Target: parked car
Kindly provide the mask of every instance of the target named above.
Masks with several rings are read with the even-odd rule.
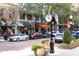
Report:
[[[51,32],[45,32],[47,33],[43,34],[43,37],[47,38],[51,37]],[[55,37],[56,33],[54,30],[52,34],[53,35],[54,35]]]
[[[73,32],[72,33],[72,38],[79,38],[79,31],[75,31]]]
[[[42,38],[43,34],[41,32],[38,32],[34,33],[32,36],[31,34],[32,39],[37,39]]]
[[[53,33],[54,37],[55,43],[62,43],[63,41],[63,37],[64,33],[62,32],[57,31]]]
[[[28,40],[29,38],[29,36],[27,35],[20,34],[18,35],[11,36],[7,39],[10,41],[19,41]]]
[[[44,32],[46,33],[43,33],[43,38],[48,38],[49,37],[49,33],[48,32]]]
[[[57,33],[55,37],[54,36],[55,42],[56,43],[62,43],[63,41],[63,33]]]

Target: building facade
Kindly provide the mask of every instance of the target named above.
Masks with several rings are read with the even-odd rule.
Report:
[[[20,19],[19,9],[17,5],[8,3],[0,3],[0,32],[2,35],[3,29],[3,28],[8,27],[12,27],[11,23],[14,22],[19,21],[17,20],[21,20]]]

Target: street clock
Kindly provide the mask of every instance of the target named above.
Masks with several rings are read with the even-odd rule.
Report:
[[[51,14],[47,14],[45,17],[46,22],[51,22],[52,20],[52,15]]]

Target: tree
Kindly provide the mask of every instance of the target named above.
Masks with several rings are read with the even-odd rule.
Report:
[[[72,12],[71,9],[73,7],[71,3],[49,3],[51,4],[47,3],[37,3],[39,4],[33,3],[26,3],[22,4],[19,4],[20,8],[21,6],[21,10],[22,10],[26,13],[31,13],[29,14],[37,15],[41,16],[43,14],[42,10],[43,12],[43,8],[47,14],[49,6],[53,7],[52,8],[51,12],[56,12],[58,14],[60,22],[62,23],[66,23],[66,19],[68,19],[71,14],[74,14],[73,10]]]
[[[64,32],[64,36],[63,40],[64,38],[64,43],[69,44],[70,44],[72,39],[71,36],[69,29],[66,28]]]
[[[45,4],[39,4],[41,3],[36,4],[35,2],[35,4],[31,3],[26,3],[22,4],[19,4],[20,10],[21,10],[26,13],[29,14],[38,15],[42,15],[43,5]]]
[[[58,3],[54,4],[50,4],[52,5],[52,11],[57,13],[59,17],[60,22],[62,23],[66,23],[66,20],[70,18],[69,17],[72,13],[73,15],[73,11],[71,11],[72,6],[73,8],[72,4],[68,3]]]

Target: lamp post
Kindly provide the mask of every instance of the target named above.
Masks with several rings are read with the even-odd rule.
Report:
[[[56,20],[56,15],[57,17],[56,13],[51,13],[53,14],[47,14],[45,17],[46,22],[50,23],[51,29],[51,34],[50,47],[50,53],[54,53],[54,45],[53,38],[54,36],[52,30],[53,30],[52,27],[53,29],[53,24],[54,24]]]
[[[73,24],[72,20],[73,16],[71,14],[70,16],[70,20],[71,30],[72,28],[72,22]]]
[[[71,14],[70,16],[71,23],[72,25],[72,20],[73,16]]]
[[[70,17],[71,21],[73,17],[71,14]]]

